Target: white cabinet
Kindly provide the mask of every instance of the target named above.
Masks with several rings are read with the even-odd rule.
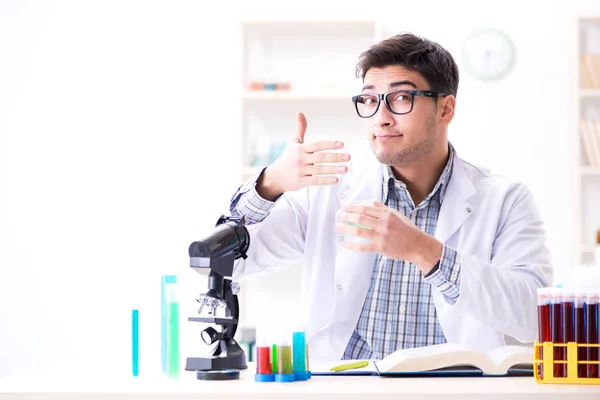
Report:
[[[355,112],[351,97],[361,91],[360,81],[355,74],[355,67],[360,54],[382,38],[383,28],[375,21],[299,21],[279,22],[246,22],[241,24],[243,55],[241,102],[241,182],[246,180],[276,159],[295,136],[297,112],[303,112],[307,119],[306,142],[330,137],[342,140],[351,154],[368,149],[362,121]],[[271,320],[284,324],[293,325],[299,300],[301,275],[300,266],[294,266],[268,276],[257,277],[243,283],[240,295],[241,311],[240,325],[245,328],[252,328]]]
[[[574,101],[576,108],[574,120],[576,124],[573,128],[573,170],[571,186],[574,201],[572,211],[574,242],[572,260],[574,265],[600,263],[594,254],[596,246],[597,234],[600,229],[600,18],[581,18],[576,21],[576,51],[575,58],[577,62],[575,70],[577,74],[576,97]],[[557,181],[557,190],[562,190],[561,185]]]

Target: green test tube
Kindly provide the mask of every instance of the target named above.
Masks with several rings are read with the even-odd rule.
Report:
[[[167,373],[167,284],[177,284],[177,275],[161,275],[161,299],[160,297],[161,305],[161,368],[163,373]]]
[[[274,366],[275,382],[291,382],[295,381],[293,366],[292,347],[290,340],[286,335],[281,335],[276,342],[276,354],[275,356],[276,362]]]
[[[180,354],[179,311],[179,305],[176,294],[177,285],[176,281],[173,283],[169,283],[165,284],[166,300],[166,372],[168,376],[175,377],[179,375],[180,371]]]
[[[277,345],[277,365],[276,370],[278,375],[289,375],[293,376],[292,350],[292,346],[288,344],[284,345]]]

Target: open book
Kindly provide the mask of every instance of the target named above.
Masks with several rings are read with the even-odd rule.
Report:
[[[491,376],[524,375],[533,376],[533,348],[522,346],[502,346],[494,349],[487,354],[475,350],[465,345],[453,343],[446,343],[437,345],[399,350],[380,360],[367,360],[366,366],[340,371],[332,371],[331,368],[353,363],[358,360],[345,360],[324,364],[311,366],[312,375],[397,375],[456,375]]]

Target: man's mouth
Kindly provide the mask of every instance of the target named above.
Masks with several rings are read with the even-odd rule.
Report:
[[[398,138],[405,136],[401,134],[385,134],[383,135],[375,135],[375,139],[378,140],[390,140]]]

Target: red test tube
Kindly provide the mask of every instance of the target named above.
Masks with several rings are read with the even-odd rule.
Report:
[[[540,363],[538,371],[540,376],[543,378],[543,342],[551,342],[551,329],[550,320],[551,294],[548,288],[537,288],[538,300],[538,341],[542,346],[538,347]]]
[[[574,292],[570,290],[563,290],[562,317],[563,321],[562,326],[563,330],[562,337],[564,343],[574,342],[574,328],[573,323],[574,318],[573,314],[574,306]],[[568,376],[568,368],[567,364],[563,364],[562,367],[563,376],[566,377]],[[566,360],[568,358],[566,346],[563,350],[563,359]]]
[[[600,345],[600,288],[596,288],[596,297],[598,300],[596,306],[596,339],[595,343]],[[600,362],[600,347],[596,347],[596,361]],[[600,364],[596,364],[597,368],[597,377],[600,378]],[[599,233],[600,236],[600,230]],[[600,254],[599,255],[600,258]]]
[[[563,315],[562,311],[563,299],[563,289],[557,288],[552,292],[551,303],[551,323],[552,327],[551,331],[552,335],[552,341],[554,344],[554,377],[566,377],[566,364],[558,363],[556,362],[566,360],[565,353],[565,347],[555,345],[559,344],[564,344],[563,333]]]
[[[257,332],[256,345],[256,367],[255,382],[274,382],[274,376],[272,367],[271,348],[268,338],[265,332]]]
[[[586,300],[586,342],[589,344],[598,344],[598,293],[591,291],[587,293]],[[598,360],[598,347],[587,347],[587,359],[590,361],[594,361]],[[598,378],[598,364],[588,364],[587,372],[589,378]]]
[[[586,344],[585,317],[585,309],[584,305],[586,297],[585,292],[577,291],[574,296],[574,341],[578,344]],[[581,378],[587,377],[587,365],[580,362],[587,360],[587,348],[578,346],[578,377]]]

